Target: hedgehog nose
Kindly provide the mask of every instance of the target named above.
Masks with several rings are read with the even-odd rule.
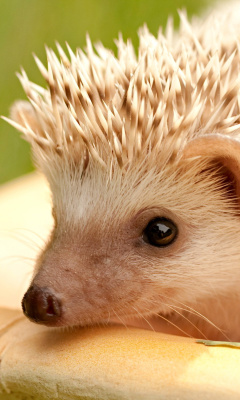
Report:
[[[25,315],[31,320],[38,323],[42,323],[48,325],[50,325],[56,321],[60,317],[62,312],[61,307],[61,303],[59,299],[53,294],[49,288],[45,287],[42,288],[35,285],[32,285],[25,294],[22,301],[22,308]]]

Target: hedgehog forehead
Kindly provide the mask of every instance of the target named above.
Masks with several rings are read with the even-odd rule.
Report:
[[[162,195],[162,204],[167,203],[169,189],[172,180],[170,172],[166,180],[164,171],[158,173],[156,170],[132,169],[128,170],[124,174],[117,164],[109,175],[110,169],[99,168],[98,162],[92,162],[84,172],[81,169],[70,176],[69,170],[65,169],[57,172],[54,176],[48,177],[53,195],[53,203],[57,216],[65,227],[80,223],[82,228],[92,220],[91,225],[98,221],[109,226],[109,220],[121,223],[130,219],[142,209],[155,206],[160,202],[155,200],[159,197],[159,186],[161,187]]]
[[[106,233],[114,227],[124,226],[142,211],[152,211],[153,217],[160,216],[163,211],[165,217],[174,215],[181,220],[201,222],[210,215],[217,212],[225,207],[221,197],[221,193],[218,189],[217,179],[213,180],[213,173],[203,172],[206,162],[195,163],[187,168],[168,166],[159,171],[155,168],[144,170],[144,164],[141,169],[131,168],[123,174],[121,168],[116,164],[115,168],[109,176],[110,169],[99,168],[97,161],[89,164],[87,171],[74,171],[74,175],[70,176],[69,171],[65,169],[52,176],[48,176],[53,195],[53,205],[60,229],[71,232],[74,227],[79,231],[86,233],[89,228],[90,230],[97,226],[97,231]]]

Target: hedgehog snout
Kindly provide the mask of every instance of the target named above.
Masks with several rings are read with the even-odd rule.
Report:
[[[56,295],[52,293],[51,289],[44,287],[40,287],[36,285],[32,285],[25,294],[22,301],[22,308],[24,313],[30,320],[41,324],[50,325],[56,322],[61,316],[62,312],[61,301]]]

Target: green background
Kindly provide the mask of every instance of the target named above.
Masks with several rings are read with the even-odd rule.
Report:
[[[43,83],[32,56],[33,51],[45,63],[45,55],[44,44],[54,48],[57,40],[62,46],[67,41],[73,49],[85,46],[85,36],[88,31],[93,42],[101,40],[105,46],[115,49],[113,39],[117,37],[120,30],[123,34],[124,39],[131,37],[135,46],[137,46],[137,30],[145,21],[148,25],[150,30],[156,34],[160,25],[165,26],[169,14],[174,16],[175,25],[177,26],[179,21],[177,9],[186,8],[189,15],[200,13],[201,9],[210,4],[208,0],[123,0],[5,0],[0,0],[0,49],[1,55],[0,70],[0,86],[1,90],[0,105],[0,114],[8,117],[11,104],[17,99],[26,98],[15,73],[22,65],[30,78],[38,83]],[[20,134],[1,119],[0,124],[0,184],[32,170],[33,168],[31,161],[29,145],[20,138]]]

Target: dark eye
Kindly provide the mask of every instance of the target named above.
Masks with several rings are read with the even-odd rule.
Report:
[[[174,240],[177,236],[178,232],[177,226],[170,220],[161,216],[150,221],[146,228],[144,229],[143,234],[143,240],[151,245],[159,247],[164,247],[170,245]]]

